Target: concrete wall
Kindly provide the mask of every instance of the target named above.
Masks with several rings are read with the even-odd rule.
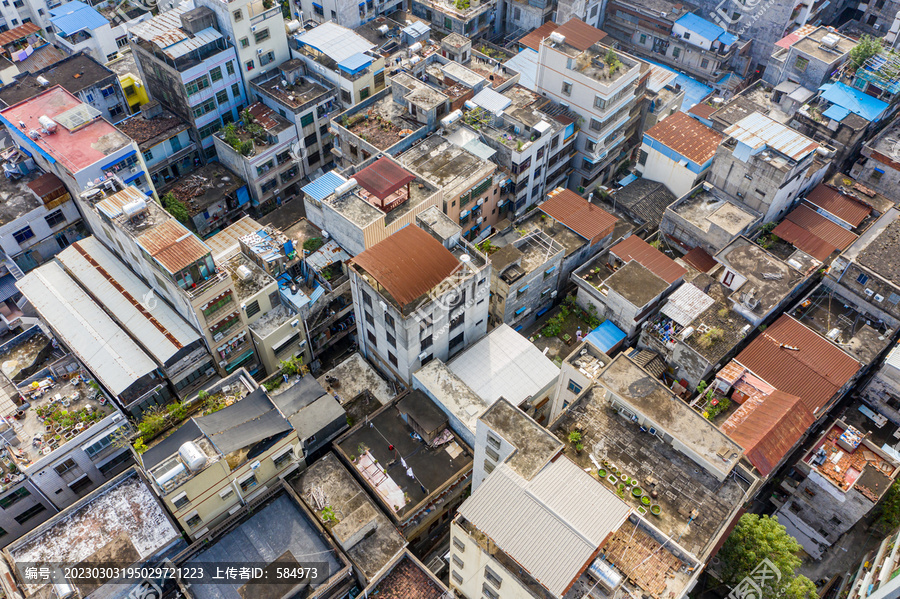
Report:
[[[680,163],[686,159],[678,155],[674,155],[680,160],[675,160],[669,155],[654,148],[653,140],[645,136],[640,150],[647,153],[647,158],[644,164],[636,165],[635,170],[641,174],[643,178],[653,181],[664,183],[669,190],[677,197],[684,196],[701,182],[710,166],[710,162],[701,166],[689,162],[687,166]],[[693,171],[691,167],[697,168],[699,172]]]
[[[81,220],[81,216],[74,202],[71,199],[49,210],[43,205],[28,212],[0,227],[0,248],[8,256],[12,257],[22,252],[30,249]],[[62,249],[58,244],[53,248],[54,241],[49,245],[42,246],[40,253],[44,259],[50,258]],[[14,238],[13,234],[26,228],[30,228],[34,236],[20,244]],[[61,210],[64,221],[51,227],[45,218],[49,215]]]

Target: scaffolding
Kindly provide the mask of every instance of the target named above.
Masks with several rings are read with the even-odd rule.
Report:
[[[862,82],[873,84],[884,91],[893,95],[900,92],[900,55],[892,52],[883,52],[869,58],[855,73],[854,87],[864,89]]]

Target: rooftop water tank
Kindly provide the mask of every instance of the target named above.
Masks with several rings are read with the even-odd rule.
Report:
[[[158,485],[163,488],[171,481],[186,471],[184,464],[179,463],[169,470],[160,474],[155,480]]]
[[[38,119],[41,126],[49,132],[54,132],[57,128],[57,124],[54,120],[49,117],[45,115],[41,115]]]
[[[126,217],[131,218],[139,214],[147,209],[147,205],[146,201],[141,199],[137,199],[122,206],[122,211]]]
[[[181,458],[187,465],[191,472],[196,472],[200,470],[206,465],[207,459],[205,454],[195,442],[185,442],[179,449],[179,455]]]

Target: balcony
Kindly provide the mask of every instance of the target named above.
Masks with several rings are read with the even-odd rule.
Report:
[[[193,300],[197,299],[220,283],[229,278],[229,274],[221,269],[206,280],[192,288],[184,290],[190,299]]]

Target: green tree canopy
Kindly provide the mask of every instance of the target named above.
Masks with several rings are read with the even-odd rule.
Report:
[[[175,218],[183,224],[187,224],[190,218],[190,216],[186,206],[180,201],[177,198],[172,192],[167,192],[161,199],[163,207]]]
[[[850,52],[850,58],[854,68],[859,68],[870,58],[881,52],[883,47],[881,39],[872,37],[867,34],[862,36],[859,42]]]

